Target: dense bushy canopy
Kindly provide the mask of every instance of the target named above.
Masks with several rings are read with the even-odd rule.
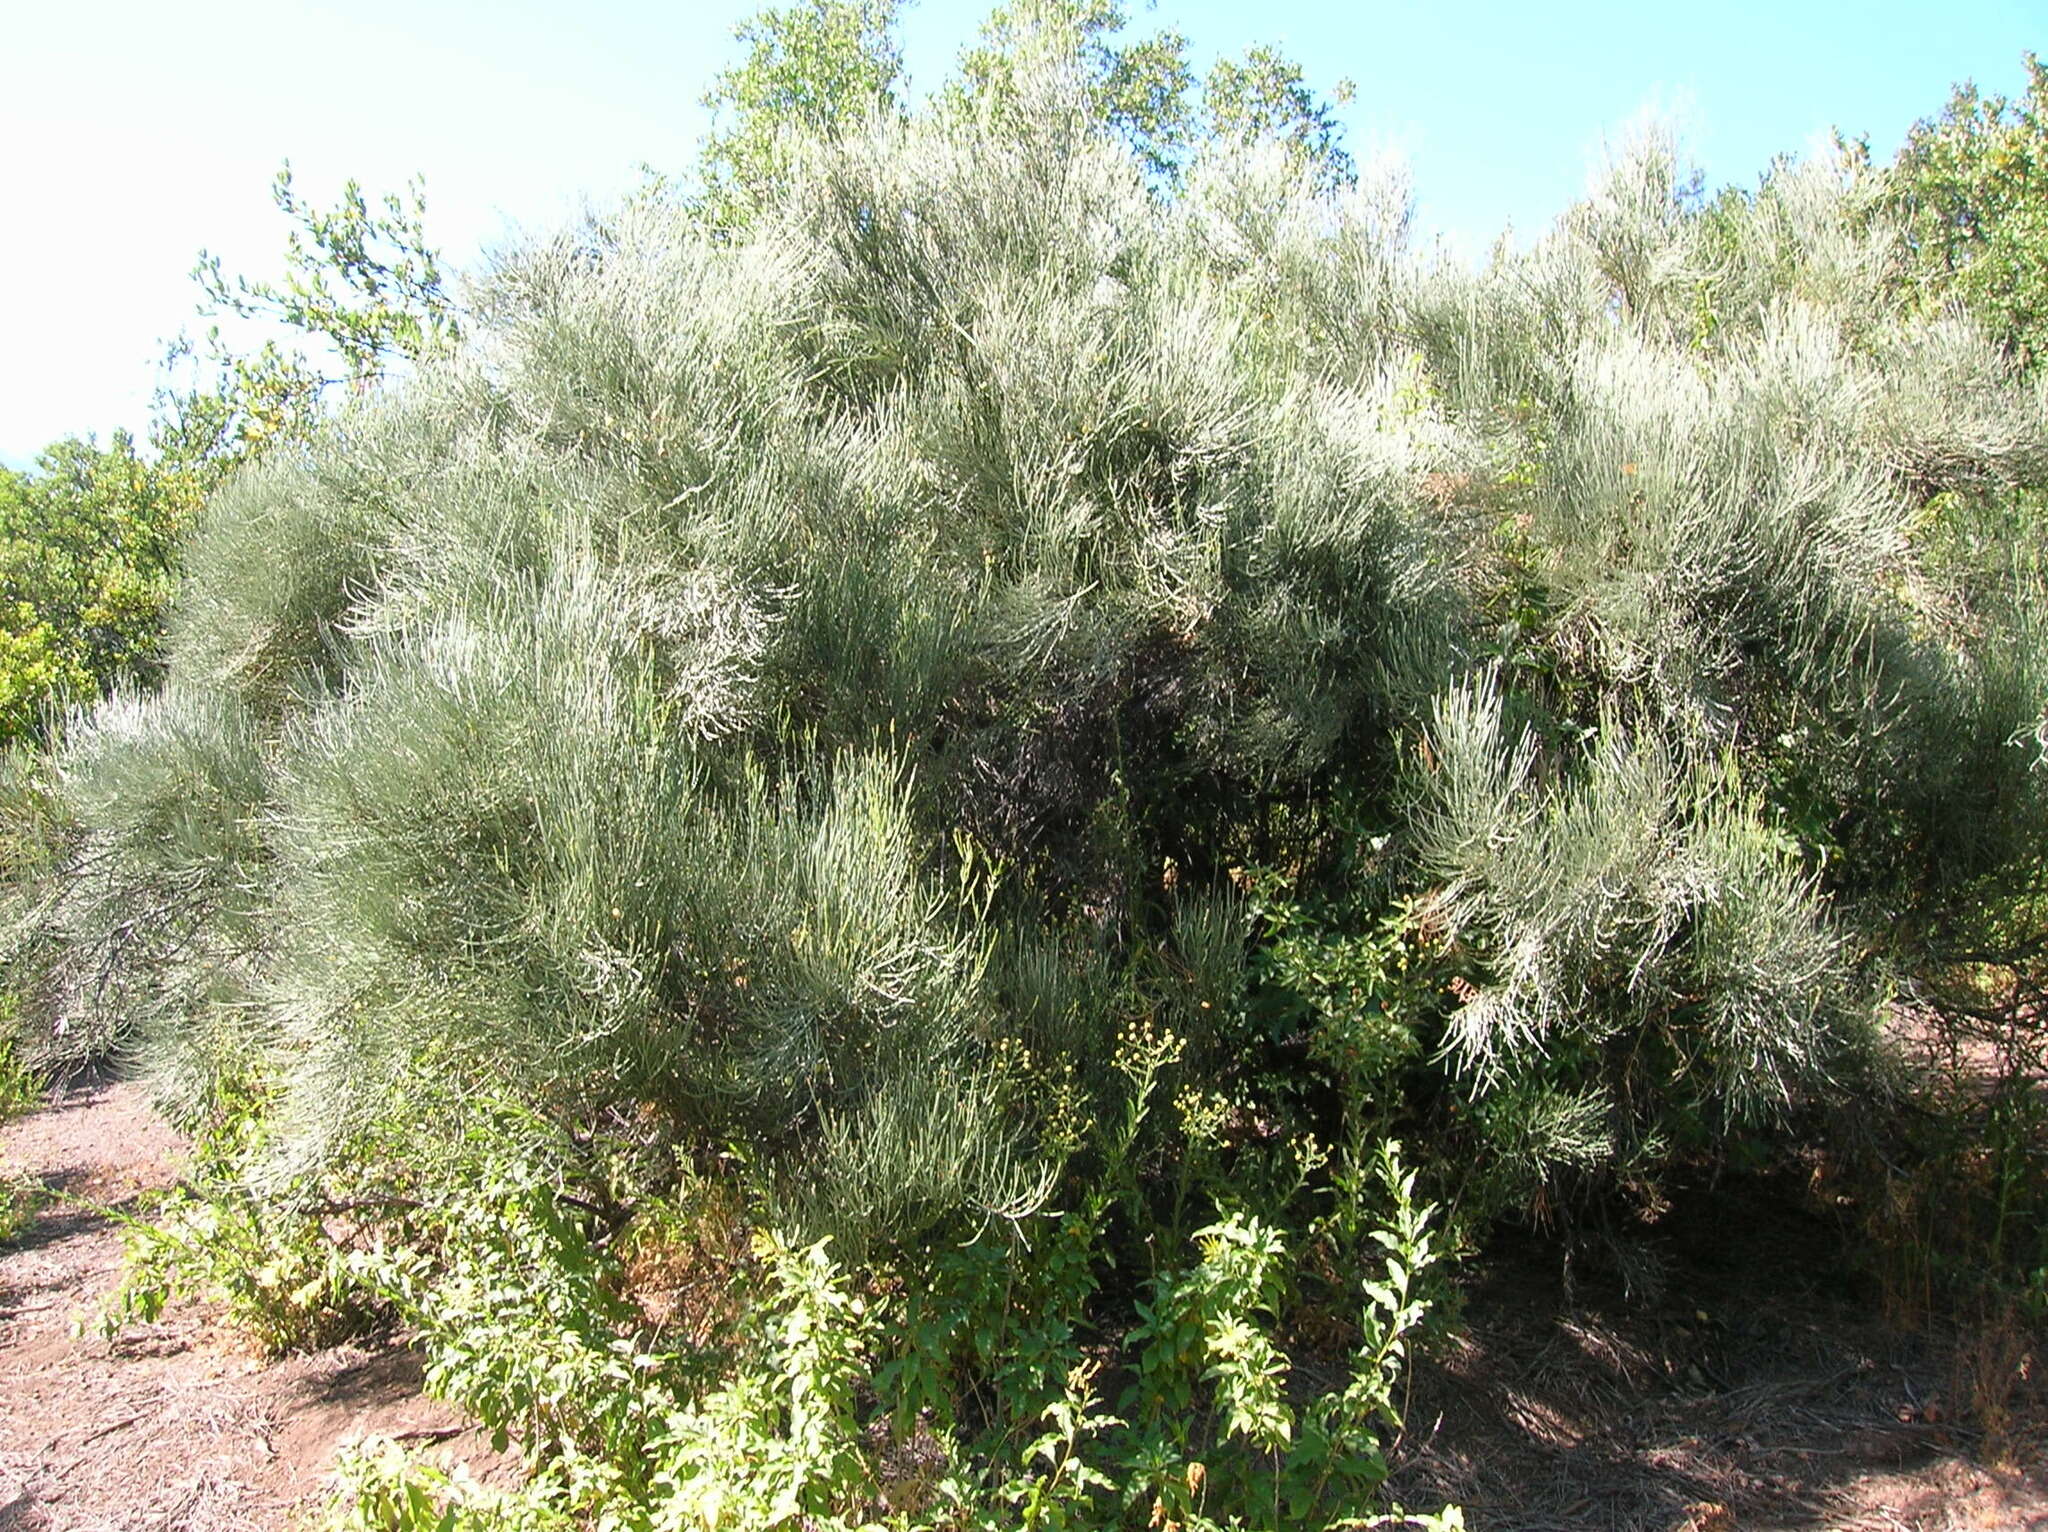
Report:
[[[190,523],[209,481],[202,468],[171,458],[153,462],[140,455],[132,439],[120,432],[105,446],[74,439],[52,445],[29,474],[0,470],[0,743],[39,739],[49,718],[97,697],[117,679],[148,685],[160,669],[161,612],[172,582],[173,552],[179,533]]]
[[[1225,1141],[1420,1114],[1516,1196],[1569,1169],[1634,1173],[1853,1070],[1874,1007],[1960,888],[2030,883],[2048,781],[2037,740],[2048,683],[2031,572],[1987,557],[2003,492],[2048,467],[2040,401],[1972,323],[1901,295],[1898,243],[1849,178],[1822,164],[1780,169],[1756,193],[1701,207],[1661,146],[1636,149],[1546,239],[1473,269],[1412,248],[1398,179],[1346,182],[1284,141],[1219,134],[1169,184],[1105,128],[1068,56],[1027,30],[993,88],[821,137],[786,135],[739,222],[657,195],[503,260],[457,353],[244,472],[207,510],[173,622],[168,686],[81,719],[61,762],[79,841],[35,928],[56,945],[45,1000],[74,1029],[136,1024],[188,1104],[250,1068],[280,1083],[289,1149],[315,1155],[425,1078],[518,1095],[570,1122],[651,1122],[681,1146],[741,1145],[793,1218],[886,1238],[955,1209],[1026,1206],[1071,1146],[1063,1121],[1139,1024],[1186,1040],[1185,1077],[1238,1103]]]
[[[1880,180],[1883,213],[1898,221],[1910,253],[1910,279],[1925,302],[1935,305],[1961,301],[2008,352],[2030,369],[2039,365],[2048,336],[2048,216],[2048,68],[2028,54],[2026,91],[2018,100],[1981,95],[1973,85],[1958,86],[1940,115],[1919,121],[1906,136],[1894,165]],[[1867,144],[1858,144],[1853,151],[1867,160]]]

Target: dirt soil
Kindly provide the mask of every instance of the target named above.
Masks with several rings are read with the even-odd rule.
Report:
[[[1792,1196],[1759,1202],[1753,1187],[1740,1198],[1710,1190],[1682,1198],[1638,1251],[1637,1272],[1661,1272],[1661,1295],[1649,1301],[1583,1260],[1571,1282],[1552,1244],[1499,1242],[1465,1283],[1462,1331],[1417,1367],[1392,1491],[1410,1507],[1460,1502],[1472,1527],[1509,1532],[1917,1532],[2048,1531],[2048,1390],[2020,1338],[1984,1332],[1912,1336],[1877,1323],[1875,1297],[1842,1272],[1839,1239]],[[370,1432],[430,1443],[477,1462],[486,1446],[456,1411],[420,1397],[417,1359],[390,1341],[265,1363],[235,1338],[212,1306],[188,1303],[111,1344],[73,1330],[118,1279],[118,1226],[81,1202],[124,1209],[176,1178],[182,1147],[133,1085],[86,1080],[0,1132],[0,1161],[53,1187],[31,1227],[0,1250],[0,1532],[273,1530],[315,1524],[337,1447]],[[1991,1436],[1973,1376],[2004,1378],[2005,1429]]]
[[[1464,1330],[1416,1368],[1394,1491],[1410,1507],[1459,1502],[1473,1528],[1563,1532],[2048,1532],[2048,1358],[2009,1328],[1910,1333],[1880,1323],[1881,1296],[1846,1265],[1843,1238],[1796,1191],[1750,1183],[1740,1190],[1694,1189],[1629,1251],[1638,1290],[1631,1297],[1614,1267],[1583,1259],[1575,1282],[1553,1243],[1499,1239],[1464,1288]],[[1643,1296],[1645,1275],[1662,1291]]]
[[[183,1146],[133,1084],[88,1079],[60,1092],[45,1109],[0,1128],[0,1170],[26,1171],[58,1195],[42,1197],[34,1223],[0,1250],[0,1532],[234,1532],[314,1524],[338,1446],[373,1432],[418,1443],[442,1440],[464,1457],[483,1448],[459,1412],[420,1396],[418,1360],[402,1346],[360,1343],[267,1364],[234,1336],[210,1304],[174,1304],[157,1324],[134,1327],[110,1344],[73,1326],[92,1315],[119,1278],[121,1239],[117,1223],[85,1203],[125,1210],[177,1177]]]

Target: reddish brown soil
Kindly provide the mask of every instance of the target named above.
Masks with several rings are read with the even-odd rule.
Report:
[[[1634,1262],[1660,1279],[1656,1300],[1627,1296],[1615,1274],[1585,1260],[1571,1283],[1553,1245],[1504,1239],[1479,1266],[1464,1295],[1464,1331],[1417,1368],[1396,1492],[1410,1505],[1460,1502],[1474,1528],[1551,1532],[2048,1532],[2048,1393],[2026,1336],[1977,1330],[1908,1334],[1878,1323],[1879,1297],[1846,1266],[1840,1235],[1788,1195],[1755,1185],[1688,1195],[1634,1249]],[[1995,1401],[1973,1380],[1990,1375],[2003,1382]],[[1986,1429],[1994,1405],[2004,1416],[1996,1434]]]
[[[0,1250],[0,1532],[268,1530],[314,1520],[338,1445],[372,1432],[416,1441],[447,1439],[457,1451],[474,1443],[456,1412],[420,1397],[418,1363],[405,1349],[388,1344],[353,1345],[267,1364],[238,1341],[207,1304],[176,1304],[158,1324],[132,1329],[113,1343],[74,1334],[75,1321],[90,1317],[118,1277],[122,1241],[114,1222],[80,1202],[124,1209],[176,1178],[182,1146],[134,1085],[88,1081],[63,1092],[45,1109],[0,1129],[0,1170],[25,1171],[62,1196],[43,1198],[34,1224]]]

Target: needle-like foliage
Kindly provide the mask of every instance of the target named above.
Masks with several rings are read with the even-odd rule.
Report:
[[[1295,1067],[1328,1009],[1249,960],[1265,933],[1240,896],[1266,870],[1325,899],[1332,939],[1405,907],[1418,966],[1399,1025],[1507,1156],[1594,1165],[1662,1139],[1666,1118],[1723,1124],[1822,1087],[1860,1037],[1902,917],[1928,910],[1959,815],[1972,817],[1972,876],[2030,863],[2042,814],[2042,653],[2031,594],[1953,554],[1973,509],[2047,465],[2040,400],[1968,321],[1899,298],[1896,243],[1845,175],[1784,166],[1756,193],[1703,204],[1657,145],[1624,154],[1603,186],[1533,249],[1469,269],[1408,247],[1405,187],[1381,172],[1335,178],[1291,141],[1220,133],[1167,182],[1105,124],[1070,43],[1020,22],[1001,69],[928,107],[784,134],[739,219],[659,196],[511,256],[482,284],[463,347],[220,494],[191,548],[161,697],[117,700],[73,731],[59,767],[80,850],[47,915],[66,938],[62,1014],[115,994],[196,1090],[239,1048],[282,1084],[287,1143],[315,1153],[423,1072],[521,1094],[570,1121],[646,1120],[697,1151],[740,1144],[803,1222],[897,1236],[954,1205],[1014,1212],[1043,1181],[1031,1156],[1060,1137],[1013,1078],[1012,1038],[1100,1073],[1121,1017],[1176,1006],[1216,1067]]]

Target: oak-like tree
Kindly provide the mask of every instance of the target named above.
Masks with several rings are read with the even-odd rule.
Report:
[[[1971,83],[1958,86],[1941,112],[1914,125],[1881,181],[1880,199],[1896,223],[1911,255],[1911,279],[1930,303],[1960,302],[2027,367],[2035,366],[2048,342],[2048,68],[2029,53],[2026,88],[2018,98],[1982,94]],[[1867,144],[1855,148],[1867,164]]]

